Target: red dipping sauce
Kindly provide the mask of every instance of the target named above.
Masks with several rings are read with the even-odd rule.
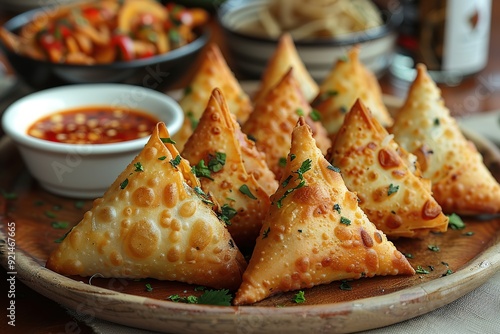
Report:
[[[38,138],[54,142],[74,144],[105,144],[133,140],[151,135],[154,126],[160,121],[156,118],[139,110],[108,106],[86,106],[54,113],[40,119],[35,122],[28,130],[28,135]]]

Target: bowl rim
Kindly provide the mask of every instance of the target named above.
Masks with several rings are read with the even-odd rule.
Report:
[[[171,136],[181,128],[183,121],[183,112],[180,106],[174,99],[167,95],[149,88],[134,85],[117,83],[100,83],[96,84],[78,84],[54,87],[38,91],[27,95],[17,100],[7,107],[2,116],[1,123],[4,132],[8,136],[17,144],[27,147],[48,152],[63,154],[70,152],[86,152],[92,155],[102,155],[117,154],[125,152],[138,150],[144,146],[151,136],[121,142],[102,144],[73,144],[53,142],[33,137],[27,134],[26,130],[30,126],[24,127],[15,127],[13,120],[17,117],[18,108],[23,104],[31,100],[43,99],[47,97],[56,95],[65,97],[68,92],[76,92],[80,91],[89,92],[104,92],[109,91],[109,93],[129,92],[133,89],[140,91],[148,98],[163,104],[170,109],[173,116],[171,125],[162,120],[159,121],[166,124]],[[104,105],[106,102],[95,102],[89,101],[89,103],[83,103],[82,106],[88,105],[93,106]],[[49,111],[32,120],[29,124],[33,124],[37,119],[57,111]],[[139,106],[136,108],[149,114],[147,110]]]
[[[293,40],[296,46],[310,47],[319,46],[342,46],[355,44],[369,41],[381,38],[393,32],[403,21],[403,11],[400,4],[395,11],[391,11],[382,9],[384,23],[383,25],[358,32],[354,32],[341,35],[341,37],[316,39],[312,40]],[[233,29],[227,24],[226,20],[227,16],[235,11],[250,10],[248,9],[257,8],[265,4],[269,0],[226,0],[219,8],[217,12],[217,18],[222,30],[228,34],[244,39],[247,39],[256,42],[271,44],[276,44],[280,38],[262,37],[255,35],[250,35],[239,32]],[[388,11],[391,15],[387,15]]]
[[[109,63],[88,65],[80,64],[54,63],[48,60],[40,60],[25,56],[14,51],[5,45],[0,38],[0,46],[6,54],[15,55],[21,58],[26,59],[50,66],[66,69],[82,69],[86,68],[99,69],[129,69],[162,63],[169,61],[173,61],[193,53],[203,48],[208,42],[211,32],[207,26],[195,28],[197,37],[189,43],[178,48],[169,51],[165,53],[145,58],[136,59],[129,61],[120,61]],[[19,14],[13,17],[4,23],[2,27],[11,32],[15,32],[30,22],[37,15],[45,11],[53,10],[53,6],[42,6]]]

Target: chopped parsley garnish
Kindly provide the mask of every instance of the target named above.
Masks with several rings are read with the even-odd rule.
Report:
[[[293,188],[287,189],[280,199],[276,202],[278,208],[282,208],[282,200],[288,196],[289,194],[298,189],[306,185],[306,183],[303,177],[303,174],[311,169],[312,161],[311,159],[306,159],[301,165],[301,167],[296,171],[291,172],[297,174],[297,180],[300,180],[299,184]],[[291,174],[282,184],[282,188],[286,187],[292,178]]]
[[[414,256],[410,253],[406,253],[403,255],[407,258],[412,259],[413,257]]]
[[[263,231],[263,234],[262,239],[263,239],[267,238],[269,233],[270,233],[270,227],[267,228],[267,229]]]
[[[334,203],[333,209],[339,213],[340,215],[341,211],[341,208],[339,204],[337,202],[335,205]]]
[[[351,291],[352,289],[352,288],[349,283],[345,280],[342,280],[340,286],[338,287],[342,290],[347,291]]]
[[[475,233],[473,231],[469,231],[462,234],[465,236],[473,236]]]
[[[192,130],[196,129],[197,125],[198,127],[199,120],[196,119],[192,111],[190,111],[186,113],[186,115],[189,120],[190,121]]]
[[[296,157],[296,155],[294,154],[290,154],[290,161],[293,161]]]
[[[69,226],[69,222],[61,221],[55,221],[51,223],[51,226],[56,229],[65,229]]]
[[[313,109],[310,114],[310,118],[314,121],[320,121],[321,119],[321,115],[317,109]]]
[[[258,141],[257,140],[253,135],[249,134],[247,136],[248,139],[254,142]]]
[[[439,126],[440,125],[440,121],[439,118],[435,118],[434,120],[434,124],[435,126]]]
[[[343,114],[347,113],[348,110],[347,107],[343,106],[342,105],[339,109],[339,111]]]
[[[281,167],[286,167],[287,159],[283,157],[282,157],[278,159],[280,160],[279,161],[278,165]]]
[[[205,161],[203,159],[199,161],[197,165],[192,166],[191,170],[193,174],[200,178],[200,177],[204,177],[209,179],[213,181],[214,180],[211,176],[211,172],[209,168],[205,165]]]
[[[145,290],[148,292],[152,292],[153,290],[153,286],[152,288],[151,284],[147,283],[146,285],[145,283]]]
[[[255,200],[258,198],[254,196],[247,185],[245,184],[243,184],[239,189],[240,192],[245,195],[254,200]]]
[[[428,245],[428,249],[434,252],[439,252],[440,250],[439,246],[435,245]]]
[[[215,172],[217,172],[221,170],[224,166],[226,162],[226,153],[220,152],[216,152],[215,155],[209,155],[208,167],[210,171]]]
[[[304,303],[306,300],[304,291],[300,290],[302,291],[298,291],[293,298],[292,301],[299,304],[302,303]]]
[[[123,189],[127,186],[129,182],[128,178],[127,178],[121,183],[120,184],[120,188]]]
[[[162,161],[166,159],[166,156],[162,156],[157,159]]]
[[[182,297],[177,294],[171,295],[166,298],[174,302],[178,302],[192,304],[218,305],[221,306],[230,306],[231,304],[232,297],[228,289],[222,289],[220,290],[211,290],[205,291],[199,298],[193,295],[185,296],[187,297]]]
[[[210,200],[210,197],[199,187],[197,186],[192,189],[195,191],[195,192],[202,200],[205,204],[211,205],[215,204]]]
[[[192,87],[190,86],[186,86],[184,89],[184,95],[187,95],[191,93],[192,91]]]
[[[297,108],[296,112],[298,114],[296,115],[303,116],[304,116],[304,112],[302,108]]]
[[[338,91],[334,90],[329,90],[321,94],[321,100],[325,100],[331,97],[337,96],[338,95]]]
[[[340,168],[337,167],[330,164],[330,165],[327,166],[327,169],[334,171],[338,173],[342,172],[341,171]]]
[[[56,243],[61,243],[71,231],[74,228],[72,228],[66,232],[63,236],[53,241]]]
[[[217,214],[220,220],[221,220],[228,226],[232,225],[231,224],[230,220],[237,214],[237,211],[233,208],[228,205],[229,204],[225,204],[221,206],[221,211]]]
[[[454,273],[453,272],[451,269],[447,269],[447,271],[441,276],[448,276]]]
[[[163,143],[177,144],[176,143],[176,142],[170,138],[160,138]]]
[[[394,185],[391,183],[388,188],[387,195],[388,193],[388,196],[392,195],[392,194],[397,192],[399,190],[399,186],[398,185]]]
[[[144,170],[144,168],[142,164],[140,163],[142,162],[138,162],[134,164],[135,170],[133,171],[138,172],[143,172]]]
[[[82,209],[84,207],[85,203],[84,201],[76,201],[74,204],[75,208],[80,209]]]
[[[340,221],[340,223],[345,225],[349,225],[351,224],[351,220],[345,217],[341,216]]]
[[[180,164],[181,160],[181,159],[180,155],[178,155],[173,159],[172,159],[169,161],[171,165],[175,168]]]
[[[45,215],[50,218],[56,218],[56,214],[52,212],[47,210],[46,212],[45,210]]]
[[[450,216],[449,214],[449,222],[448,224],[451,229],[455,230],[464,229],[466,226],[461,217],[454,213],[453,212]]]
[[[431,273],[427,270],[423,268],[421,267],[423,266],[417,266],[416,270],[414,271],[418,274],[428,274]]]
[[[2,196],[7,200],[12,200],[17,199],[17,194],[12,192],[13,193],[6,192],[2,190]]]

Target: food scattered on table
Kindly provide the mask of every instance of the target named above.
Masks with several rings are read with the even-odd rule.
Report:
[[[273,174],[268,168],[262,155],[257,149],[254,142],[249,139],[243,133],[233,114],[229,111],[223,95],[219,89],[214,89],[207,106],[196,128],[185,145],[181,155],[190,162],[196,175],[200,180],[202,190],[206,193],[210,193],[218,203],[219,216],[225,223],[238,247],[246,249],[252,249],[270,205],[270,196],[278,186]],[[256,158],[260,159],[254,163],[260,165],[260,170],[248,169],[245,162]]]
[[[318,111],[321,116],[322,122],[332,140],[343,123],[346,114],[358,98],[361,100],[379,122],[385,127],[392,125],[393,120],[382,100],[382,92],[379,84],[373,72],[368,69],[359,59],[360,47],[356,46],[348,50],[347,57],[339,59],[332,68],[330,72],[320,85],[319,92],[312,104]]]
[[[331,148],[326,157],[329,162],[340,169],[343,178],[348,189],[357,193],[359,200],[359,205],[373,223],[389,237],[394,238],[403,237],[416,238],[423,238],[431,232],[446,232],[448,224],[448,217],[444,215],[440,206],[432,196],[430,183],[422,179],[415,155],[410,155],[397,144],[393,137],[377,120],[367,109],[359,99],[347,114]]]
[[[252,110],[252,104],[248,95],[242,88],[226,62],[219,48],[216,44],[211,44],[203,50],[199,65],[192,80],[185,89],[183,96],[179,101],[185,116],[183,124],[179,132],[175,134],[174,138],[177,148],[182,152],[184,145],[196,127],[214,88],[218,88],[222,91],[229,109],[236,117],[239,123],[245,122]]]
[[[413,275],[415,272],[403,254],[399,252],[386,236],[371,223],[358,205],[356,194],[349,191],[346,187],[339,171],[327,162],[322,153],[317,147],[309,127],[302,116],[292,134],[290,153],[287,158],[286,165],[278,190],[271,197],[272,204],[263,223],[262,229],[240,287],[235,294],[234,305],[252,304],[278,292],[298,290],[336,281],[381,275]]]
[[[451,117],[449,109],[445,105],[439,89],[429,75],[425,66],[421,63],[417,68],[417,75],[410,89],[406,102],[396,115],[394,124],[391,130],[395,139],[405,150],[416,155],[422,170],[423,177],[431,180],[433,195],[446,213],[473,214],[500,213],[500,186],[483,163],[482,157],[474,145],[464,137],[455,119]]]
[[[102,197],[94,201],[93,206],[67,235],[58,247],[50,256],[46,264],[47,268],[64,275],[94,276],[97,272],[103,277],[111,277],[137,279],[149,277],[164,280],[173,280],[221,289],[237,289],[241,282],[241,276],[246,266],[244,258],[225,226],[211,208],[211,197],[203,192],[198,179],[192,172],[188,161],[182,158],[174,145],[164,124],[159,122],[145,147],[118,177]]]
[[[28,130],[28,134],[37,138],[60,143],[79,144],[105,144],[132,140],[145,137],[150,135],[153,128],[159,121],[159,119],[140,110],[136,110],[109,106],[88,106],[80,108],[60,111],[37,120]]]
[[[306,99],[310,102],[317,96],[319,89],[318,85],[311,76],[307,70],[302,60],[299,55],[293,40],[289,34],[284,34],[279,38],[277,47],[269,59],[267,63],[261,79],[259,88],[253,97],[253,101],[257,101],[262,97],[266,95],[268,91],[276,85],[289,70],[290,68],[294,68],[294,74]]]
[[[251,24],[241,27],[241,31],[254,35],[276,38],[287,32],[296,40],[302,40],[322,38],[335,38],[350,33],[362,31],[381,26],[383,22],[381,12],[371,0],[269,0],[260,11],[257,18]]]
[[[289,152],[291,139],[291,133],[297,122],[299,117],[303,116],[314,130],[313,135],[317,145],[325,154],[332,142],[329,140],[320,120],[315,117],[315,121],[311,118],[317,116],[303,95],[298,82],[294,76],[295,72],[295,68],[290,68],[289,71],[282,76],[281,80],[263,96],[255,102],[254,109],[249,118],[242,126],[243,132],[255,139],[256,146],[260,151],[264,153],[267,164],[274,174],[277,180],[280,180],[286,164],[286,158]]]
[[[197,38],[196,28],[206,24],[209,13],[202,9],[188,8],[172,3],[165,6],[154,0],[107,0],[103,1],[90,1],[64,6],[60,6],[41,12],[17,32],[11,32],[2,27],[0,31],[0,38],[7,47],[19,54],[39,60],[44,60],[56,63],[79,64],[83,65],[104,64],[120,61],[128,61],[160,55],[188,44]]]

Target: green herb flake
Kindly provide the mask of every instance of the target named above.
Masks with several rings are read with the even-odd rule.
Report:
[[[446,272],[441,276],[445,277],[443,276],[448,276],[454,273],[453,272],[451,269],[447,269]]]
[[[263,234],[262,239],[263,239],[267,238],[269,233],[270,233],[270,229],[271,230],[269,226],[267,229],[263,231]]]
[[[198,286],[194,288],[194,291],[205,291],[206,289],[206,287],[204,286]]]
[[[304,116],[304,112],[302,108],[297,108],[296,111],[297,115],[300,116]]]
[[[422,267],[423,266],[417,266],[416,270],[414,271],[418,274],[429,274],[430,272]]]
[[[52,209],[55,211],[59,211],[62,210],[62,206],[57,204],[53,205]]]
[[[143,172],[144,170],[144,168],[142,164],[140,163],[142,162],[138,162],[134,164],[135,170],[133,171],[138,172]]]
[[[67,229],[69,225],[69,222],[63,221],[55,221],[51,223],[51,226],[56,229]]]
[[[45,204],[42,200],[38,200],[34,202],[34,205],[37,206],[43,206]]]
[[[464,236],[473,236],[475,233],[476,232],[470,231],[463,233]]]
[[[213,205],[215,204],[211,201],[209,196],[203,191],[201,187],[195,186],[193,189],[197,195],[201,198],[204,203],[209,205]]]
[[[435,245],[428,245],[428,249],[434,252],[439,252],[440,250],[439,246]]]
[[[414,258],[413,254],[409,253],[405,253],[404,255],[406,258],[413,259]]]
[[[351,220],[345,217],[341,216],[340,221],[340,223],[348,226],[351,224]]]
[[[341,171],[340,168],[337,167],[330,164],[330,165],[327,166],[327,169],[334,171],[338,173],[342,172]]]
[[[290,153],[290,161],[293,161],[296,157],[296,155],[292,153],[291,155]]]
[[[52,212],[47,210],[46,212],[45,210],[45,215],[49,218],[56,218],[56,214]]]
[[[452,213],[452,214],[447,217],[449,217],[449,221],[448,225],[451,229],[456,230],[464,229],[466,226],[466,225],[461,218],[461,217],[454,213]]]
[[[190,86],[186,86],[184,89],[184,95],[189,95],[192,91],[192,87]]]
[[[434,121],[434,126],[439,126],[440,125],[440,121],[439,118],[435,118]]]
[[[210,305],[227,306],[231,306],[232,295],[228,292],[230,291],[226,289],[223,289],[219,290],[208,290],[203,293],[198,299],[198,304]]]
[[[219,172],[224,166],[226,162],[226,153],[220,152],[216,152],[215,155],[211,155],[209,156],[208,167],[210,171],[215,172]]]
[[[197,128],[199,121],[194,115],[195,114],[191,111],[190,111],[186,113],[186,115],[189,120],[191,125],[191,129],[193,130]]]
[[[127,186],[129,182],[128,178],[126,179],[120,184],[120,188],[123,189]]]
[[[258,140],[252,135],[250,134],[247,134],[247,138],[252,141],[255,142]]]
[[[391,183],[388,188],[387,195],[388,193],[388,197],[389,196],[395,193],[399,190],[399,186],[398,185],[394,185]]]
[[[170,138],[160,138],[163,143],[177,144],[176,143],[176,142]]]
[[[169,162],[175,169],[180,164],[181,160],[180,154],[179,156],[178,154],[175,158],[170,160]]]
[[[153,286],[152,288],[151,284],[147,283],[146,285],[145,283],[145,291],[150,292],[154,291],[153,290]]]
[[[320,121],[321,119],[321,115],[317,109],[313,109],[310,114],[310,118],[314,121]]]
[[[346,114],[348,110],[347,107],[343,106],[342,105],[339,109],[339,110],[342,114]]]
[[[230,226],[231,224],[230,220],[237,214],[237,211],[233,208],[228,205],[229,204],[225,204],[221,206],[221,211],[217,214],[220,220],[221,220],[227,225],[225,226]]]
[[[209,179],[213,181],[214,180],[211,176],[211,172],[209,168],[205,165],[205,161],[204,160],[200,160],[197,165],[192,166],[191,170],[193,174],[200,178],[203,177]]]
[[[76,201],[74,204],[75,208],[80,209],[81,209],[85,206],[85,202],[83,201]]]
[[[161,161],[162,161],[166,159],[166,156],[162,156],[157,159]]]
[[[303,174],[311,169],[312,164],[312,160],[311,159],[307,159],[300,165],[302,166],[298,169],[299,170],[292,172],[297,174],[297,180],[300,180],[299,184],[293,188],[289,189],[287,189],[280,199],[276,202],[277,207],[280,208],[282,207],[282,200],[286,198],[289,194],[298,189],[301,188],[307,184],[303,178]],[[292,177],[290,175],[282,184],[283,188],[287,186],[290,181]]]
[[[254,200],[255,200],[258,198],[254,196],[247,185],[245,184],[243,184],[239,189],[240,192],[245,195]]]
[[[71,231],[74,228],[72,228],[66,232],[63,236],[53,241],[56,243],[61,243]]]
[[[347,291],[351,291],[352,289],[351,285],[345,280],[342,280],[340,286],[339,285],[340,290]]]
[[[282,168],[286,167],[287,159],[283,157],[279,158],[279,164],[278,162],[279,167],[283,167]]]
[[[341,208],[339,204],[337,202],[335,205],[334,203],[333,209],[338,212],[339,215],[341,212]]]
[[[304,303],[306,300],[304,291],[301,290],[296,293],[293,298],[292,301],[298,304]]]

